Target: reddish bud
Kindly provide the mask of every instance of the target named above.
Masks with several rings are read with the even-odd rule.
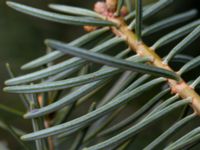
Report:
[[[104,14],[107,10],[107,7],[105,3],[103,2],[99,2],[95,3],[94,7],[94,11],[100,14]]]
[[[84,26],[84,30],[88,32],[91,32],[97,29],[97,27],[95,26]]]
[[[106,4],[108,9],[108,11],[115,12],[117,7],[117,4],[118,0],[106,0]]]
[[[126,16],[128,12],[127,8],[124,6],[123,6],[121,10],[121,16]]]

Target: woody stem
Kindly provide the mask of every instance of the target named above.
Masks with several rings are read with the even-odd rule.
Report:
[[[156,53],[153,49],[149,47],[144,43],[140,41],[137,40],[137,37],[135,33],[128,28],[128,27],[122,18],[108,18],[108,20],[114,22],[118,24],[118,27],[113,27],[112,29],[113,33],[124,38],[131,49],[136,53],[141,56],[147,56],[152,58],[154,60],[150,63],[155,66],[160,68],[175,72],[179,78],[181,80],[177,81],[170,79],[166,79],[166,80],[171,88],[172,93],[177,94],[182,98],[184,99],[188,99],[188,98],[192,99],[191,106],[195,112],[196,113],[199,115],[200,115],[200,97],[196,91],[192,88],[182,79],[180,75],[173,70],[168,64],[163,63],[163,62],[160,56],[156,54]]]

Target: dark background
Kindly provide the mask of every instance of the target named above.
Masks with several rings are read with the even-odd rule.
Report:
[[[46,21],[31,17],[20,13],[7,7],[4,0],[0,0],[0,71],[1,69],[0,78],[0,85],[2,90],[4,85],[3,82],[9,78],[4,65],[7,62],[9,62],[14,71],[18,75],[25,73],[21,71],[20,72],[19,67],[23,64],[45,53],[45,47],[43,43],[44,39],[49,38],[65,41],[69,41],[79,36],[84,33],[81,27],[74,27]],[[194,8],[200,9],[200,0],[175,0],[173,5],[157,15],[153,19],[149,19],[148,22],[152,22],[153,20],[169,16],[189,9]],[[48,10],[47,4],[52,3],[64,3],[70,5],[79,6],[88,8],[92,8],[95,0],[58,0],[60,1],[52,0],[19,0],[16,2],[22,3],[41,8]],[[13,94],[9,94],[1,92],[0,95],[0,102],[11,107],[18,109],[24,110],[20,101],[18,97]],[[29,128],[29,122],[17,117],[13,117],[9,115],[2,111],[0,111],[0,116],[5,119],[9,121],[13,124],[18,127],[25,128]],[[8,142],[9,147],[12,149],[18,149],[18,145],[10,135],[6,132],[0,129],[0,142],[3,141]],[[192,46],[192,49],[189,50],[189,53],[194,56],[200,53],[199,46]],[[157,35],[151,38],[148,43],[155,39],[161,35]],[[150,3],[154,0],[142,0],[146,3]],[[200,44],[197,40],[194,45],[200,45]]]

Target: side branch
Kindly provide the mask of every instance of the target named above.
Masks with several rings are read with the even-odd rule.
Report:
[[[109,21],[112,21],[119,24],[118,28],[114,27],[112,28],[113,34],[114,32],[117,36],[121,36],[125,38],[127,43],[132,50],[138,54],[142,56],[145,56],[152,57],[153,60],[152,63],[154,66],[168,70],[175,72],[170,66],[164,63],[163,62],[160,56],[155,53],[155,51],[154,51],[144,43],[140,41],[138,41],[135,33],[129,29],[125,22],[124,22],[122,18],[108,18]],[[200,97],[196,91],[192,88],[182,79],[180,75],[177,74],[178,77],[179,75],[179,81],[168,79],[167,80],[168,83],[171,88],[172,93],[177,94],[182,98],[184,99],[188,98],[191,98],[192,100],[191,106],[195,112],[196,113],[199,115],[200,115]]]

